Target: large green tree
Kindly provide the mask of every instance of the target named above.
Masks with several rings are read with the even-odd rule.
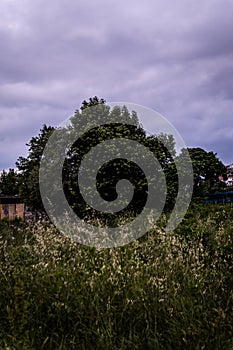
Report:
[[[96,97],[84,102],[71,119],[71,130],[78,135],[81,125],[87,126],[88,131],[93,119],[100,118],[106,120],[106,124],[93,128],[86,133],[74,143],[69,154],[64,168],[70,170],[64,174],[65,191],[70,204],[78,213],[84,216],[88,214],[95,217],[98,213],[87,205],[80,194],[77,174],[83,158],[92,148],[104,141],[114,139],[129,139],[135,141],[148,148],[159,162],[161,167],[165,173],[165,176],[172,173],[172,181],[166,178],[168,186],[168,199],[166,205],[166,209],[171,208],[175,201],[177,187],[174,182],[178,180],[174,170],[175,143],[172,135],[157,135],[147,136],[145,131],[139,122],[137,114],[133,111],[130,113],[126,107],[115,106],[111,111],[103,99],[100,100]],[[102,197],[109,202],[117,198],[116,184],[123,178],[130,181],[134,188],[134,193],[132,201],[124,213],[140,212],[143,208],[146,202],[148,193],[147,180],[157,189],[157,193],[164,190],[158,183],[155,174],[151,174],[151,179],[146,179],[145,175],[138,165],[126,159],[116,158],[113,157],[113,160],[106,163],[99,171],[96,177],[96,185]],[[108,214],[103,216],[111,221],[115,215]],[[99,153],[96,158],[99,159],[103,158],[103,154]],[[85,190],[90,191],[89,195],[91,196],[92,188],[90,187]],[[171,152],[166,148],[166,144],[170,145]],[[117,149],[112,150],[117,153]],[[123,119],[124,123],[120,123]],[[92,162],[95,163],[95,158]]]

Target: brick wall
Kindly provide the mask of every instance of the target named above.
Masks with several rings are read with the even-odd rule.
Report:
[[[17,203],[15,204],[0,204],[0,219],[7,218],[8,218],[11,220],[17,218],[25,219],[24,218],[24,204],[22,203]]]

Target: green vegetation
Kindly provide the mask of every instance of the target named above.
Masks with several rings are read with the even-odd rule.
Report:
[[[70,349],[104,349],[212,349],[233,349],[233,265],[233,230],[232,226],[233,214],[233,207],[229,205],[221,206],[212,206],[192,206],[180,226],[170,234],[164,232],[163,228],[165,217],[162,217],[158,226],[141,239],[123,247],[98,251],[94,248],[79,245],[62,236],[50,223],[43,222],[31,223],[10,222],[4,221],[0,222],[0,311],[0,349]]]

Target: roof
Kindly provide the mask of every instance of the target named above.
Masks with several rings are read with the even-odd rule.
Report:
[[[8,195],[1,195],[0,193],[0,204],[12,204],[23,203],[23,201],[18,196]]]
[[[211,196],[226,195],[233,195],[233,191],[229,191],[225,192],[221,192],[211,193],[207,195]]]

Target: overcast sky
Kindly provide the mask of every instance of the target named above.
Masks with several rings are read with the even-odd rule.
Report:
[[[102,0],[89,1],[83,0],[0,0],[0,169],[12,167],[19,156],[28,154],[25,144],[32,136],[36,136],[44,123],[55,126],[65,119],[81,106],[83,100],[95,95],[108,101],[124,101],[137,103],[156,110],[166,117],[178,130],[188,147],[201,147],[208,151],[215,151],[224,164],[233,163],[233,0],[173,0],[116,1]]]

